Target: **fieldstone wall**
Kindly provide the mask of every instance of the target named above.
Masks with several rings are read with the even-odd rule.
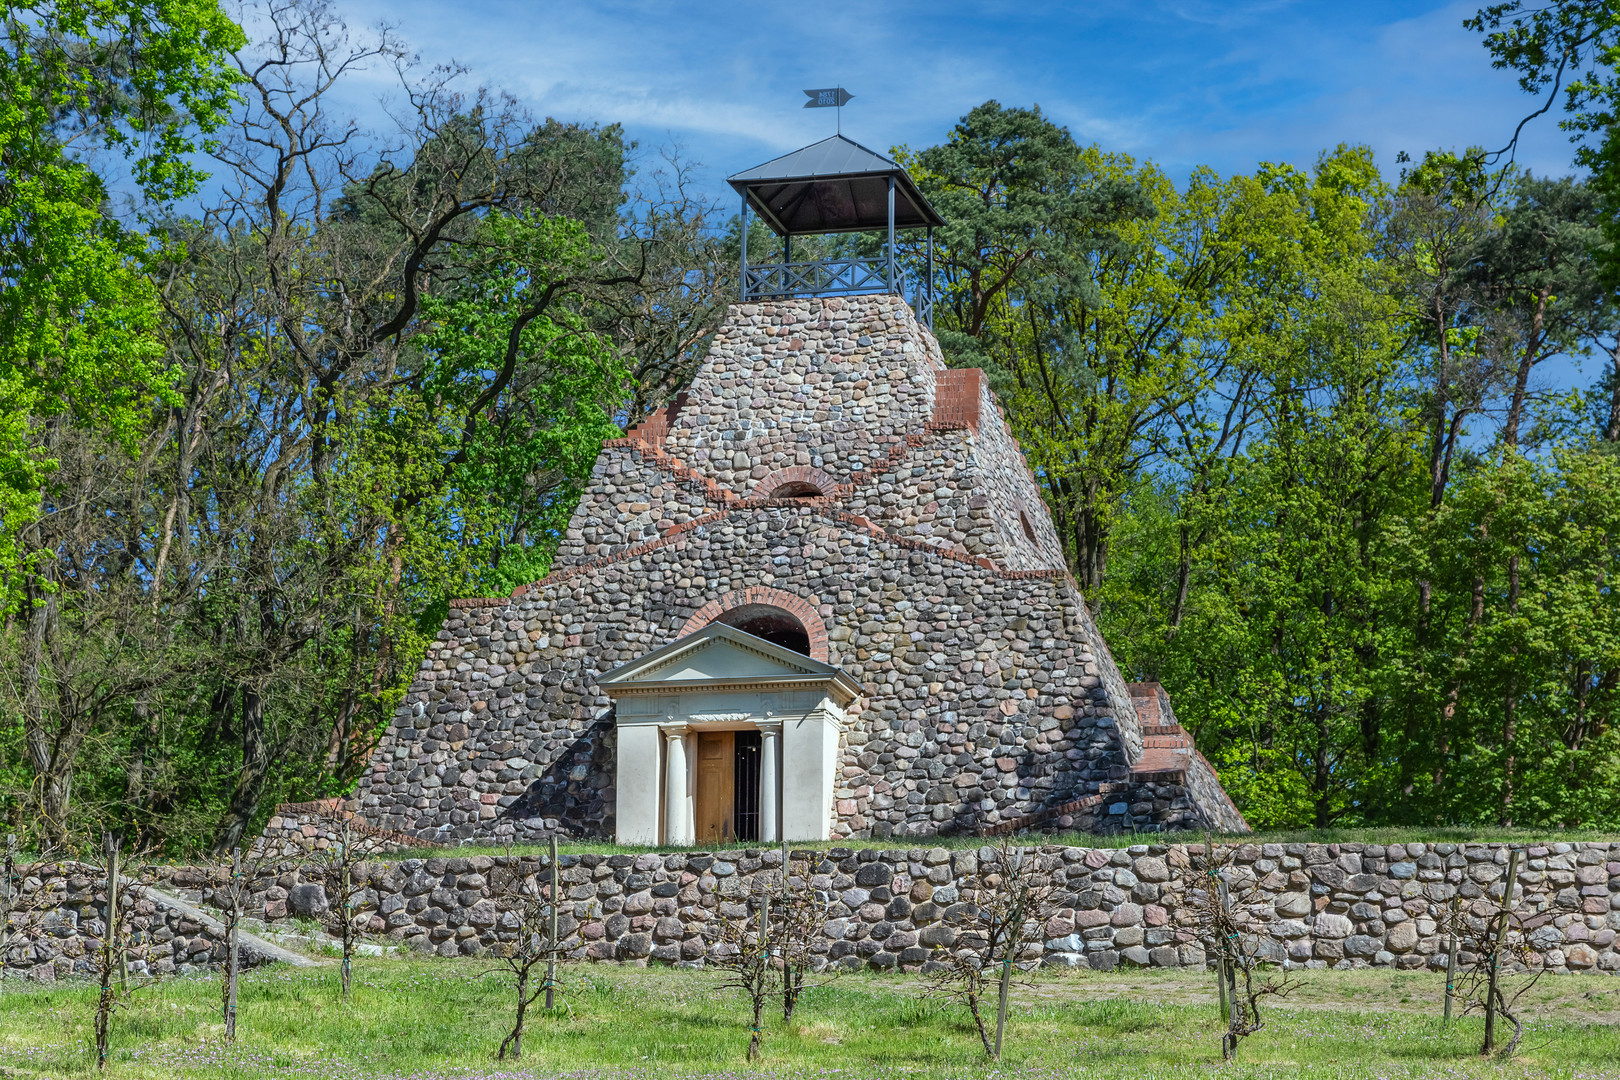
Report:
[[[97,975],[93,960],[106,928],[105,878],[88,868],[71,864],[43,864],[20,868],[19,901],[13,905],[5,954],[5,976],[43,982]],[[140,884],[127,885],[124,903],[133,903],[131,925],[134,929],[128,967],[134,974],[177,975],[218,969],[225,961],[226,945],[221,925],[165,903]],[[165,867],[153,873],[153,882],[178,890],[203,878],[195,868]],[[238,946],[242,967],[258,966],[270,959],[245,942]]]
[[[827,659],[863,684],[863,696],[849,709],[833,796],[835,838],[987,833],[1038,817],[1093,831],[1231,825],[1213,773],[1178,790],[1132,789],[1132,765],[1144,748],[1129,693],[1072,579],[1038,490],[979,372],[947,371],[933,337],[897,297],[871,296],[735,305],[690,390],[628,435],[605,446],[549,577],[500,600],[456,601],[380,745],[352,805],[370,825],[442,844],[478,838],[527,841],[550,835],[612,836],[615,828],[615,717],[596,677],[692,631],[694,615],[751,589],[774,589],[815,613],[826,630]],[[811,485],[814,498],[772,498],[783,480]]]
[[[1255,844],[1238,847],[1232,872],[1240,896],[1251,881],[1258,889],[1247,913],[1272,941],[1265,949],[1277,964],[1318,968],[1443,969],[1446,956],[1436,916],[1452,898],[1499,898],[1506,872],[1508,845],[1439,843],[1398,845]],[[565,905],[560,925],[580,960],[702,964],[714,944],[714,921],[759,888],[779,888],[783,854],[776,849],[716,853],[564,855],[558,864]],[[1181,862],[1166,845],[1140,845],[1126,849],[1026,848],[1056,889],[1059,909],[1045,925],[1042,944],[1025,950],[1022,964],[1088,968],[1204,966],[1205,957],[1188,930],[1188,915],[1173,904]],[[831,900],[831,915],[819,951],[825,965],[917,970],[956,941],[945,914],[959,898],[960,881],[988,850],[916,849],[791,852],[789,875],[793,887],[815,889]],[[371,863],[361,872],[369,886],[358,920],[377,939],[447,956],[480,954],[510,937],[490,893],[491,871],[509,859],[481,855]],[[1614,933],[1620,928],[1620,845],[1553,843],[1523,847],[1514,908],[1534,926],[1530,938],[1554,971],[1620,971]],[[291,866],[263,877],[251,910],[271,924],[327,910],[322,889]],[[22,964],[47,964],[54,974],[77,970],[100,910],[88,881],[80,881],[63,902],[63,924],[75,927],[50,954]],[[164,921],[157,931],[174,971],[217,963],[219,942],[205,931]],[[162,870],[161,887],[206,906],[212,899],[201,870],[176,866]],[[549,880],[545,857],[516,858],[522,873]]]
[[[346,807],[341,799],[333,798],[314,802],[281,804],[267,821],[265,829],[250,847],[249,856],[296,860],[312,850],[323,850],[341,842],[343,824],[348,823],[350,844],[363,844],[368,855],[427,849],[434,846],[411,836],[371,826]]]
[[[1508,845],[1439,843],[1396,845],[1251,844],[1237,848],[1233,872],[1241,895],[1251,881],[1257,890],[1247,913],[1272,941],[1265,949],[1278,964],[1319,968],[1443,969],[1446,956],[1436,916],[1452,898],[1500,898],[1506,871]],[[580,960],[702,964],[713,946],[713,923],[758,888],[779,888],[783,854],[776,849],[715,853],[564,855],[558,863],[565,905],[560,925]],[[1092,968],[1204,966],[1205,956],[1189,934],[1187,914],[1175,907],[1180,860],[1165,844],[1126,848],[1026,847],[1057,891],[1059,909],[1045,925],[1042,943],[1022,955],[1022,964]],[[989,852],[917,848],[790,853],[790,883],[828,896],[832,913],[819,949],[824,964],[917,971],[956,939],[944,915],[958,899],[959,883]],[[547,858],[478,856],[375,862],[360,871],[368,887],[357,919],[373,939],[447,956],[479,954],[511,936],[490,895],[491,870],[515,861],[524,873],[549,880]],[[1620,971],[1620,843],[1523,845],[1515,908],[1534,928],[1529,936],[1554,972]],[[57,898],[35,940],[14,939],[6,957],[9,971],[40,979],[90,973],[89,957],[101,932],[104,899],[89,875],[46,866],[25,875],[25,892],[44,888]],[[152,969],[162,973],[216,968],[224,953],[217,929],[143,899],[135,909],[149,927]],[[326,913],[326,894],[290,863],[261,877],[249,910],[271,924]],[[204,869],[163,866],[153,871],[152,885],[205,907],[214,900]]]

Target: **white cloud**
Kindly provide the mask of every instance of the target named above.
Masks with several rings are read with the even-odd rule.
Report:
[[[1473,0],[1379,18],[1375,10],[1299,4],[1295,0],[1050,3],[911,3],[761,5],[634,2],[535,5],[499,0],[470,9],[432,0],[354,0],[343,8],[354,26],[386,19],[431,62],[454,58],[471,66],[475,80],[510,88],[539,115],[624,124],[632,136],[654,146],[677,140],[720,176],[831,133],[834,118],[825,110],[802,110],[801,88],[842,83],[857,96],[844,115],[845,132],[880,150],[901,142],[923,147],[943,137],[957,117],[990,96],[1012,105],[1036,102],[1085,141],[1155,159],[1178,176],[1203,163],[1225,172],[1247,171],[1264,159],[1308,164],[1320,150],[1343,141],[1371,143],[1389,168],[1396,151],[1503,142],[1528,104],[1507,74],[1492,71],[1476,36],[1461,28]],[[1549,116],[1530,133],[1521,156],[1540,171],[1567,167],[1568,149]]]

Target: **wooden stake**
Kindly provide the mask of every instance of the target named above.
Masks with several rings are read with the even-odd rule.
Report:
[[[1222,965],[1224,973],[1223,998],[1226,1002],[1228,1032],[1223,1041],[1224,1057],[1228,1060],[1234,1060],[1238,1039],[1232,1032],[1239,1018],[1235,980],[1236,964],[1236,947],[1230,944],[1235,936],[1226,932],[1226,927],[1230,921],[1230,905],[1229,884],[1223,876],[1218,881],[1218,900],[1222,918]]]
[[[342,1000],[346,1003],[350,1000],[352,975],[353,927],[351,866],[351,829],[349,819],[342,822],[340,864],[340,883],[343,926],[342,930],[343,954],[341,968]]]
[[[127,960],[119,943],[118,933],[121,849],[120,841],[110,832],[105,834],[105,848],[108,866],[107,899],[107,924],[105,932],[115,954],[121,991],[127,989]]]
[[[551,835],[550,840],[550,861],[549,865],[550,887],[550,895],[549,930],[552,952],[547,964],[545,999],[545,1007],[548,1011],[554,1007],[554,990],[556,965],[555,956],[558,934],[558,892],[559,888],[558,859],[558,845],[556,835]]]
[[[1495,1048],[1495,1024],[1500,964],[1500,955],[1512,909],[1512,895],[1516,882],[1519,854],[1518,849],[1510,849],[1508,870],[1500,907],[1488,980],[1483,1054],[1490,1054]]]
[[[238,1000],[239,948],[239,926],[241,919],[241,851],[239,847],[231,849],[231,918],[228,937],[227,980],[225,1007],[225,1038],[230,1041],[235,1039]]]
[[[1444,1023],[1449,1027],[1452,1021],[1455,990],[1456,970],[1458,958],[1458,939],[1454,926],[1448,935],[1448,944],[1444,1012]]]
[[[4,877],[3,890],[0,894],[0,993],[3,993],[4,981],[9,943],[9,920],[13,899],[15,868],[16,839],[14,834],[7,834],[3,866]]]
[[[1224,1024],[1230,1024],[1231,1013],[1228,992],[1228,976],[1225,956],[1224,941],[1218,941],[1215,958],[1215,972],[1217,980],[1221,1017]],[[1213,844],[1210,835],[1206,832],[1206,874],[1217,882],[1221,881],[1214,868]],[[1221,885],[1215,885],[1218,890]]]

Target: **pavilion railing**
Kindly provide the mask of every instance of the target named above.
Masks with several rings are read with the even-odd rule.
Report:
[[[934,298],[932,289],[929,282],[924,278],[918,278],[915,283],[913,294],[912,306],[914,315],[932,330],[934,323]]]
[[[846,258],[801,262],[755,264],[746,266],[743,276],[742,300],[747,300],[885,293],[904,297],[911,292],[914,314],[932,328],[933,297],[925,281],[919,279],[912,290],[907,288],[907,275],[896,267],[897,281],[890,281],[887,261]]]

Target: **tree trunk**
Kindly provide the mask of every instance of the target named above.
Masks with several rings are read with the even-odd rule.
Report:
[[[222,855],[240,844],[257,810],[268,780],[270,757],[265,737],[264,700],[258,689],[243,688],[241,692],[241,719],[242,765],[229,805],[213,847],[215,855]]]
[[[1617,341],[1615,348],[1610,351],[1611,363],[1610,401],[1605,434],[1606,442],[1620,442],[1620,341]]]
[[[976,989],[969,991],[967,1001],[987,1058],[994,1058],[993,1048],[981,1012],[979,995]]]
[[[1437,294],[1434,299],[1434,309],[1430,317],[1437,330],[1436,338],[1439,352],[1439,370],[1435,382],[1434,442],[1431,448],[1430,463],[1431,485],[1431,509],[1438,508],[1442,500],[1456,428],[1455,421],[1448,426],[1446,415],[1450,408],[1448,391],[1451,359],[1448,340],[1449,316],[1445,309],[1443,299]]]
[[[1329,786],[1331,782],[1328,757],[1330,752],[1328,724],[1319,710],[1317,721],[1318,742],[1316,748],[1312,784],[1315,805],[1314,810],[1315,826],[1320,829],[1328,828],[1332,822]]]
[[[1532,327],[1517,368],[1514,388],[1507,417],[1504,423],[1502,441],[1505,446],[1517,447],[1527,393],[1528,379],[1531,370],[1540,359],[1543,323],[1549,290],[1545,287],[1538,292],[1536,308],[1532,320]]]
[[[509,1054],[513,1060],[521,1060],[521,1047],[526,1011],[529,1000],[527,992],[528,978],[528,969],[525,965],[517,974],[517,994],[515,1026],[503,1041],[498,1052],[498,1060],[506,1060]]]
[[[1191,540],[1188,529],[1183,525],[1179,530],[1179,544],[1177,574],[1177,587],[1168,622],[1167,637],[1173,637],[1177,632],[1183,618],[1190,589]]]
[[[1508,685],[1504,703],[1503,732],[1504,762],[1500,806],[1500,825],[1507,828],[1512,825],[1512,803],[1515,761],[1517,690],[1516,672],[1509,670]],[[1510,556],[1509,569],[1508,612],[1510,616],[1516,615],[1520,593],[1520,555],[1516,552]],[[1515,654],[1510,661],[1517,659]]]
[[[110,1018],[113,1007],[113,995],[110,965],[104,965],[101,974],[94,1029],[98,1071],[105,1071],[110,1050]]]
[[[66,840],[76,757],[87,734],[80,716],[62,705],[57,716],[50,717],[44,687],[48,642],[57,636],[58,600],[56,593],[30,588],[26,604],[27,643],[21,676],[26,746],[34,776],[40,829],[47,840],[58,843]]]
[[[750,1061],[757,1061],[762,1055],[762,1045],[761,1030],[764,1002],[763,994],[757,993],[753,995],[751,1037],[746,1057]]]
[[[1440,729],[1440,743],[1442,755],[1434,777],[1434,786],[1437,794],[1443,784],[1445,765],[1444,754],[1450,743],[1451,726],[1459,707],[1462,677],[1460,673],[1453,675],[1442,711]],[[1470,654],[1477,629],[1484,615],[1484,577],[1476,572],[1472,582],[1472,594],[1470,612],[1462,650],[1453,659],[1454,665],[1460,667]],[[1488,522],[1480,524],[1481,541],[1488,539]]]

